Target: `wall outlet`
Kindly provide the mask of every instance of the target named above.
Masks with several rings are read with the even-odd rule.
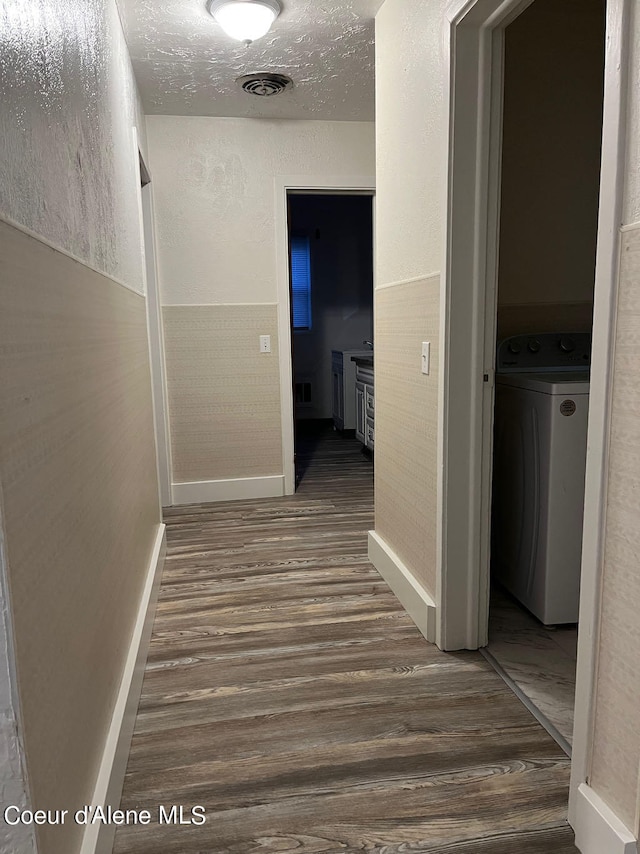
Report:
[[[260,353],[271,353],[271,335],[260,335]]]
[[[422,374],[429,375],[430,369],[430,342],[422,342],[421,367]]]

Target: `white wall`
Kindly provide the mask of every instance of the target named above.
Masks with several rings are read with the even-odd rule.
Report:
[[[387,0],[376,15],[376,76],[377,198],[382,202],[376,207],[377,255],[377,284],[382,285],[431,274],[441,269],[443,250],[442,220],[446,155],[445,109],[444,18],[448,0],[431,0],[427,3],[418,3],[413,0]]]
[[[278,291],[276,259],[276,178],[294,177],[313,186],[314,177],[371,176],[375,173],[374,129],[371,123],[148,116],[147,128],[157,221],[159,274],[165,333],[174,483],[206,482],[212,500],[218,499],[235,479],[251,478],[251,489],[264,477],[278,491],[283,477],[281,397],[278,352],[278,329],[275,320]],[[272,353],[259,354],[259,333],[272,335]],[[190,334],[195,324],[199,334]]]
[[[276,278],[274,177],[279,176],[330,176],[371,175],[375,174],[374,129],[372,123],[235,119],[198,117],[147,116],[147,124],[158,233],[158,256],[163,305],[277,302]]]
[[[0,154],[2,161],[2,180],[0,184],[0,210],[4,216],[28,228],[97,269],[142,291],[143,277],[140,244],[135,164],[133,158],[133,126],[139,127],[143,151],[145,129],[137,91],[114,0],[84,0],[80,5],[74,0],[43,0],[26,4],[17,0],[4,0],[0,6],[0,56],[2,103],[0,110]]]
[[[312,401],[310,405],[296,406],[296,418],[332,418],[331,350],[363,349],[363,341],[373,338],[373,263],[372,198],[364,196],[292,195],[290,199],[290,225],[293,230],[300,230],[309,235],[311,264],[312,329],[294,333],[294,376],[296,382],[312,382]]]

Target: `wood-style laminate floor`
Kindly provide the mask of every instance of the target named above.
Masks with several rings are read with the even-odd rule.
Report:
[[[150,809],[155,818],[149,826],[125,826],[116,832],[115,854],[333,854],[339,852],[489,854],[575,854],[573,834],[565,820],[570,761],[478,653],[444,654],[426,642],[367,559],[367,531],[373,527],[372,466],[354,441],[327,433],[298,442],[302,476],[298,493],[291,498],[175,508],[167,512],[168,554],[121,807]],[[159,805],[205,806],[207,820],[203,826],[157,824]]]

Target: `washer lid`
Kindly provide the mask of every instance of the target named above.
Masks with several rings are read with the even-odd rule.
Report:
[[[589,393],[589,370],[572,372],[522,373],[496,374],[496,384],[504,385],[552,395],[572,395]]]

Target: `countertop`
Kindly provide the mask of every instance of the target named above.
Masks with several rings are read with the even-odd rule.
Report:
[[[351,359],[353,361],[358,365],[364,366],[373,367],[374,361],[373,352],[371,355],[359,356],[352,356]]]

